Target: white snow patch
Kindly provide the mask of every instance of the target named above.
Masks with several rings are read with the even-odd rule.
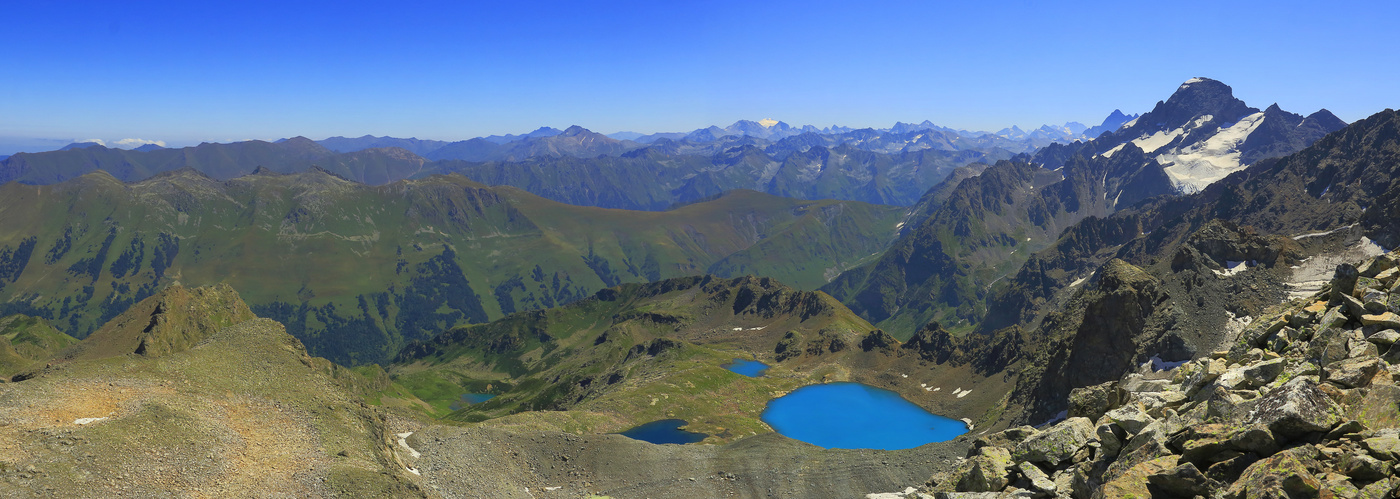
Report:
[[[757,327],[753,327],[748,329],[748,330],[753,331],[757,331],[762,330],[767,326],[761,326]]]
[[[80,425],[85,425],[109,419],[108,417],[100,417],[96,418],[80,418],[74,420],[73,424]]]
[[[397,433],[396,435],[398,438],[397,443],[402,447],[408,451],[411,456],[415,459],[421,457],[421,453],[410,447],[406,441],[407,437],[411,436],[414,432]]]
[[[1154,371],[1160,371],[1174,369],[1186,363],[1186,360],[1170,362],[1162,360],[1159,355],[1154,354],[1150,359],[1150,362]]]
[[[1123,149],[1127,142],[1118,145],[1098,155],[1105,158],[1109,158],[1115,153]]]
[[[561,486],[553,486],[549,487],[545,487],[544,490],[548,491],[552,491],[561,489],[563,487]]]
[[[742,331],[745,329],[741,327],[736,327],[731,329],[734,331]]]
[[[1185,134],[1187,131],[1185,127],[1167,131],[1160,131],[1132,140],[1131,142],[1148,154],[1155,152]]]
[[[901,374],[901,377],[904,378],[908,378],[908,375],[906,374]]]
[[[960,421],[964,422],[968,431],[973,431],[974,427],[973,421],[969,418],[961,418]]]
[[[1087,281],[1088,277],[1089,276],[1085,276],[1078,279],[1072,282],[1069,286],[1070,287],[1074,287],[1079,285]]]
[[[1356,226],[1358,224],[1354,223],[1349,225],[1335,229],[1329,231],[1305,234],[1293,237],[1294,241],[1308,238],[1326,236],[1341,231],[1350,229]]]
[[[1213,270],[1214,273],[1220,276],[1228,277],[1239,273],[1247,269],[1248,267],[1257,266],[1257,261],[1251,261],[1247,262],[1241,261],[1226,261],[1225,270]]]
[[[941,391],[941,387],[935,387],[930,391],[936,392]]]
[[[1068,418],[1067,410],[1058,413],[1054,416],[1040,425],[1036,426],[1036,428],[1043,428]]]
[[[1165,166],[1164,170],[1176,185],[1185,193],[1198,192],[1206,186],[1246,166],[1241,164],[1239,147],[1244,141],[1263,121],[1264,113],[1260,112],[1245,117],[1230,126],[1221,128],[1217,133],[1206,140],[1186,147],[1165,152],[1157,157],[1158,163]]]
[[[972,391],[971,389],[965,390],[961,390],[961,388],[955,388],[953,394],[958,398],[962,398],[971,393]]]
[[[1140,116],[1138,117],[1133,119],[1123,124],[1119,129],[1129,128],[1133,126],[1137,123],[1140,118]]]

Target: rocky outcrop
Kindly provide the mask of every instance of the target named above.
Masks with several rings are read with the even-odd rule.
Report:
[[[1136,371],[1116,381],[1074,389],[1070,394],[1070,418],[1041,428],[1021,427],[978,438],[964,463],[951,474],[935,476],[929,484],[934,492],[952,498],[963,492],[997,493],[999,497],[1201,497],[1224,498],[1289,497],[1396,497],[1400,492],[1400,420],[1399,349],[1393,345],[1400,333],[1367,317],[1390,311],[1391,296],[1400,292],[1400,253],[1390,253],[1358,267],[1341,266],[1333,282],[1312,298],[1279,315],[1255,321],[1230,348],[1158,371]],[[990,457],[1010,455],[1010,463]]]

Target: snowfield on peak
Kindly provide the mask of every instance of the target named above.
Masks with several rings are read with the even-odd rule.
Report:
[[[1194,193],[1244,167],[1240,161],[1241,152],[1239,148],[1251,133],[1255,131],[1264,120],[1264,112],[1259,112],[1246,116],[1228,127],[1223,127],[1207,140],[1165,152],[1157,157],[1157,161],[1164,166],[1165,171],[1175,186],[1184,193]]]

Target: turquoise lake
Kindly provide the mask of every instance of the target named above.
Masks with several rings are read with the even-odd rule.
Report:
[[[731,371],[745,376],[752,377],[762,376],[769,367],[767,364],[754,360],[746,360],[734,358],[732,362],[721,366]]]
[[[667,419],[647,423],[619,433],[630,438],[657,444],[685,444],[699,442],[708,436],[707,434],[684,431],[679,428],[685,425],[686,421],[678,419]]]
[[[497,396],[493,394],[477,393],[467,393],[460,396],[460,401],[454,401],[450,406],[450,410],[459,410],[467,405],[478,404],[489,400]]]
[[[894,450],[911,448],[930,443],[950,440],[966,432],[966,425],[960,421],[930,413],[894,392],[857,383],[845,382],[806,386],[771,401],[760,418],[780,434],[825,448]]]

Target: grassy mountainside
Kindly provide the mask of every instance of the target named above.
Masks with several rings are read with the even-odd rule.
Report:
[[[0,384],[0,462],[7,494],[114,497],[123,495],[302,496],[366,495],[403,497],[424,496],[395,453],[386,411],[365,406],[363,395],[384,387],[321,358],[314,358],[276,322],[252,317],[231,287],[191,289],[177,287],[148,298],[72,348],[16,382]],[[166,346],[142,350],[132,339]]]
[[[1030,253],[1050,243],[1063,228],[1085,216],[1106,211],[1100,181],[1085,172],[1061,172],[1044,169],[1030,163],[1003,161],[957,183],[956,187],[939,186],[932,189],[925,202],[938,203],[937,208],[915,207],[915,213],[932,212],[927,218],[910,222],[916,225],[875,261],[844,273],[823,288],[857,312],[898,336],[906,337],[933,319],[955,329],[967,330],[987,312],[983,303],[989,286],[1021,264]]]
[[[285,176],[265,169],[228,181],[218,181],[186,168],[127,185],[101,172],[46,187],[13,183],[0,187],[0,298],[4,312],[40,316],[79,338],[170,283],[204,285],[226,282],[237,288],[258,315],[281,321],[316,354],[350,365],[383,361],[408,340],[425,339],[456,324],[484,322],[520,310],[540,309],[572,301],[611,285],[702,273],[722,259],[769,240],[809,267],[759,259],[735,270],[819,285],[828,273],[868,256],[892,239],[901,209],[840,201],[801,201],[744,191],[664,212],[637,212],[568,206],[507,187],[490,188],[453,175],[373,187],[347,180],[320,169]]]
[[[0,318],[0,378],[8,378],[28,368],[34,363],[48,359],[57,352],[79,341],[63,333],[41,318],[17,314]]]

